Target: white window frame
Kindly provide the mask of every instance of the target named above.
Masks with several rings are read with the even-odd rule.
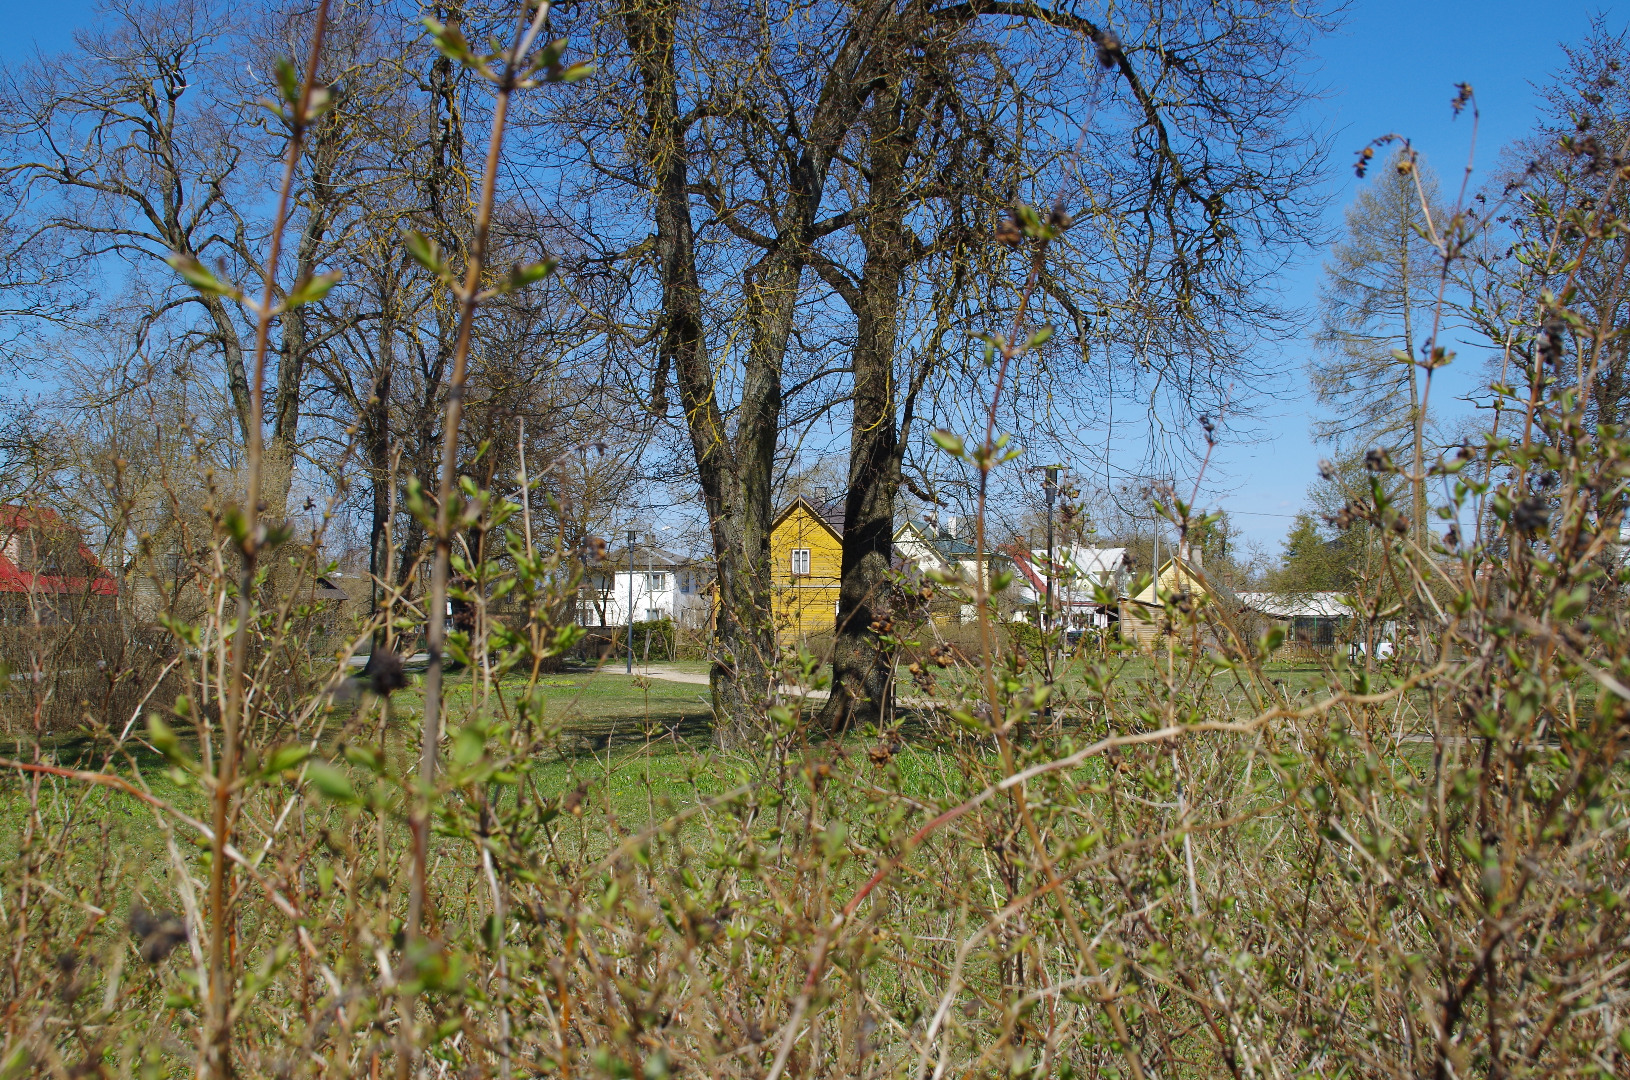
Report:
[[[809,576],[811,572],[810,568],[811,562],[811,549],[803,548],[794,548],[791,552],[791,570],[792,576]]]

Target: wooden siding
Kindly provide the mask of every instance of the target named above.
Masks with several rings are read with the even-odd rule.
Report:
[[[773,605],[779,644],[791,644],[815,634],[827,634],[834,631],[841,579],[842,544],[840,535],[804,500],[798,499],[784,510],[772,528],[771,541]],[[793,575],[792,552],[800,549],[809,551],[809,574]]]
[[[1136,644],[1140,650],[1151,651],[1159,645],[1163,627],[1166,623],[1164,604],[1157,598],[1156,583],[1152,583],[1136,596],[1121,598],[1119,628],[1122,639]],[[1179,590],[1186,590],[1198,599],[1211,600],[1211,594],[1186,565],[1178,559],[1170,559],[1163,565],[1158,577],[1159,595],[1168,595]]]

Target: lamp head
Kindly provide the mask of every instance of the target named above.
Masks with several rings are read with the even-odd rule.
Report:
[[[1056,498],[1059,492],[1059,486],[1060,467],[1055,465],[1043,467],[1043,490],[1049,504]]]

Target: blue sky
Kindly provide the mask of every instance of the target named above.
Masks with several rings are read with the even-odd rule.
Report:
[[[1452,118],[1453,83],[1471,82],[1480,108],[1473,187],[1496,166],[1500,148],[1528,134],[1536,112],[1535,86],[1561,65],[1560,43],[1579,40],[1600,3],[1520,3],[1513,0],[1354,0],[1342,29],[1315,46],[1323,64],[1319,79],[1329,93],[1307,107],[1318,128],[1334,135],[1329,220],[1334,229],[1360,185],[1350,166],[1355,152],[1371,139],[1393,131],[1409,138],[1439,174],[1446,197],[1455,193],[1471,147],[1471,117]],[[1251,446],[1223,447],[1219,456],[1228,490],[1212,501],[1228,509],[1243,534],[1275,553],[1317,470],[1317,459],[1328,454],[1309,437],[1312,402],[1294,392],[1279,400],[1271,439]],[[1465,348],[1433,389],[1434,406],[1455,407],[1452,398],[1473,389],[1483,359],[1473,348]],[[1316,252],[1285,277],[1286,297],[1297,303],[1310,303],[1316,293],[1321,259]],[[1310,353],[1306,340],[1291,345],[1289,359],[1299,362]]]
[[[1307,106],[1309,125],[1333,136],[1334,148],[1328,184],[1332,230],[1359,186],[1350,166],[1353,154],[1371,139],[1391,131],[1409,137],[1439,173],[1446,195],[1454,191],[1471,146],[1472,126],[1468,115],[1454,121],[1449,105],[1457,81],[1473,84],[1480,108],[1474,185],[1495,166],[1501,148],[1528,133],[1535,114],[1535,86],[1561,64],[1560,42],[1578,40],[1600,4],[1559,0],[1543,5],[1506,0],[1353,0],[1342,28],[1315,45],[1321,67],[1315,79],[1327,93]],[[1229,509],[1245,538],[1275,552],[1325,452],[1309,438],[1312,404],[1292,380],[1271,409],[1270,437],[1251,445],[1222,445],[1216,459],[1217,492],[1206,502]],[[0,57],[16,59],[36,44],[48,52],[67,47],[73,27],[90,22],[95,5],[87,0],[57,0],[52,4],[0,0],[0,12],[8,32],[0,41]],[[1474,389],[1481,359],[1473,349],[1463,349],[1457,364],[1439,375],[1433,401],[1453,409],[1452,399]],[[1283,278],[1286,297],[1294,304],[1310,304],[1317,289],[1321,254],[1312,251]],[[1296,370],[1309,353],[1308,341],[1289,343],[1286,359]]]
[[[35,45],[49,52],[65,48],[71,44],[71,33],[75,27],[87,24],[94,18],[95,4],[86,0],[56,0],[50,4],[12,0],[0,0],[0,16],[6,31],[0,41],[0,55],[8,61],[30,53]]]

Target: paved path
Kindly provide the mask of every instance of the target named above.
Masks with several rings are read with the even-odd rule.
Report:
[[[696,685],[709,685],[709,675],[704,672],[685,671],[663,665],[648,665],[634,669],[633,675],[650,679]],[[608,663],[596,673],[608,675],[625,675],[625,669],[621,663]],[[428,663],[428,654],[422,652],[403,659],[406,665],[423,665]],[[357,668],[365,667],[369,659],[367,655],[355,655],[348,658],[348,667]]]
[[[703,672],[684,671],[661,665],[648,665],[634,668],[634,676],[663,681],[705,686],[710,684],[709,674]],[[624,674],[625,668],[608,665],[601,671],[606,674]]]
[[[648,665],[635,668],[633,675],[650,679],[684,684],[706,686],[710,684],[710,676],[704,672],[687,671],[663,665]],[[780,693],[792,696],[802,696],[815,702],[830,698],[830,690],[803,690],[797,686],[785,684],[778,688]],[[598,673],[608,675],[625,675],[625,668],[619,665],[608,664]],[[367,655],[349,657],[348,664],[354,668],[360,668],[366,665]],[[420,653],[406,659],[406,664],[423,664],[428,662],[428,654]]]
[[[710,685],[709,674],[680,670],[662,665],[651,665],[634,669],[634,675],[656,680],[698,685]],[[794,685],[784,684],[778,687],[780,693],[791,696],[803,696],[810,700],[825,700],[830,697],[830,692],[825,690],[805,690]],[[608,667],[602,671],[611,674],[623,674],[623,669]]]
[[[428,664],[429,657],[428,653],[418,653],[404,659],[404,665],[421,665]],[[367,654],[349,656],[347,660],[348,667],[361,668],[367,665],[369,658]]]
[[[657,680],[708,686],[710,680],[708,674],[683,671],[664,666],[652,665],[635,669],[635,675]],[[830,690],[807,689],[791,684],[780,684],[777,692],[790,697],[801,697],[810,701],[824,701],[830,698]],[[896,697],[897,705],[909,708],[937,708],[940,704],[928,698]],[[621,674],[620,670],[608,669],[613,674]]]
[[[705,686],[710,684],[709,674],[681,670],[662,665],[650,665],[634,669],[635,676],[664,681]],[[826,700],[831,692],[823,690],[811,690],[805,691],[794,685],[784,684],[778,687],[779,692],[785,695],[797,696],[801,694],[811,700]],[[622,669],[608,667],[602,672],[612,674],[624,674]]]

